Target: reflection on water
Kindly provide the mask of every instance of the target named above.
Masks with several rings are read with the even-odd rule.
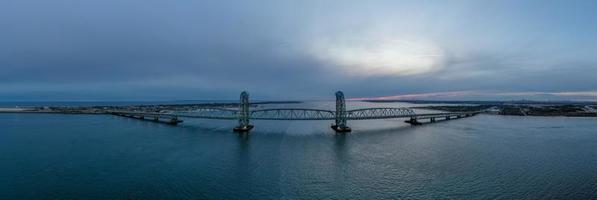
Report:
[[[572,199],[597,199],[597,149],[597,121],[593,118],[565,118],[515,117],[483,115],[424,126],[411,127],[399,120],[348,121],[354,132],[347,134],[335,134],[329,127],[330,122],[255,121],[256,129],[250,134],[233,134],[231,129],[237,121],[187,120],[180,127],[110,116],[90,115],[36,115],[2,114],[0,121],[0,199],[278,199],[394,199],[398,198],[421,199],[542,199],[549,198]]]
[[[335,156],[340,162],[337,163],[344,163],[346,158],[346,150],[345,146],[347,138],[347,135],[342,133],[336,133],[334,136],[334,146]]]

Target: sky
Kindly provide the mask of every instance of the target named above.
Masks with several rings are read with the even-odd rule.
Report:
[[[210,1],[194,0],[160,1],[151,0],[1,0],[0,5],[0,101],[37,101],[170,100],[220,100],[237,99],[241,91],[248,90],[252,98],[279,100],[333,99],[335,91],[341,90],[350,98],[458,100],[597,100],[597,11],[597,1],[503,0],[461,0],[365,1],[333,0]]]

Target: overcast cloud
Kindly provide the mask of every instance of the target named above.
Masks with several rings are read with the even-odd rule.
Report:
[[[509,94],[518,99],[530,96],[555,96],[567,99],[578,99],[572,94],[584,94],[583,100],[597,99],[593,96],[597,83],[597,4],[592,1],[389,1],[189,1],[108,0],[96,1],[74,0],[2,0],[0,4],[0,97],[4,100],[163,100],[186,99],[237,99],[240,91],[247,90],[257,99],[332,99],[334,91],[343,90],[350,97],[372,97],[432,93],[460,94],[463,99],[480,97],[467,92]]]

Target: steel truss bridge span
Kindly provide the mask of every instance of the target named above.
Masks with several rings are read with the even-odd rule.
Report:
[[[334,120],[336,117],[335,112],[330,110],[297,108],[278,108],[274,109],[262,109],[250,111],[250,119],[253,120]],[[173,116],[192,118],[215,119],[219,119],[238,120],[239,111],[235,110],[216,108],[203,108],[190,111],[168,111],[157,113],[135,112],[118,112],[123,114],[157,116],[166,116],[175,117]],[[406,118],[416,116],[416,114],[412,109],[404,108],[366,108],[346,111],[347,115],[346,120],[364,120],[379,119],[402,118]]]
[[[288,109],[283,108],[279,109],[267,109],[251,111],[250,118],[257,120],[335,120],[337,116],[335,111],[328,110],[314,109],[288,108]],[[416,114],[412,109],[404,108],[365,108],[346,111],[346,120],[362,120],[377,119],[400,118],[410,117]]]
[[[334,112],[329,110],[313,109],[289,108],[280,108],[276,109],[269,109],[255,110],[250,112],[250,119],[259,120],[334,120],[335,116]]]
[[[152,121],[160,121],[159,118],[170,118],[165,123],[174,124],[181,122],[178,117],[187,118],[216,119],[225,120],[239,120],[239,125],[233,129],[237,132],[247,132],[254,127],[250,124],[250,120],[334,120],[335,122],[331,127],[338,132],[348,132],[352,130],[347,126],[347,120],[366,120],[381,119],[404,118],[409,118],[406,122],[415,125],[420,125],[422,119],[429,119],[431,123],[439,119],[448,120],[454,118],[460,118],[474,116],[480,112],[456,112],[418,114],[409,108],[397,108],[387,107],[346,110],[343,92],[336,92],[336,111],[330,110],[302,108],[278,108],[250,110],[247,92],[241,93],[241,99],[238,109],[214,108],[199,108],[186,111],[175,110],[167,110],[159,112],[141,112],[119,111],[112,111],[112,114],[140,119],[148,119]]]

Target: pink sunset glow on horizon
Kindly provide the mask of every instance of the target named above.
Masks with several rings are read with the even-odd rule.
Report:
[[[597,91],[572,91],[550,92],[494,92],[472,91],[448,91],[446,92],[435,92],[425,93],[405,94],[388,96],[374,97],[368,97],[350,98],[349,100],[359,101],[368,100],[380,101],[381,100],[425,100],[429,99],[440,100],[515,100],[544,100],[548,101],[559,100],[584,101],[597,101]]]

